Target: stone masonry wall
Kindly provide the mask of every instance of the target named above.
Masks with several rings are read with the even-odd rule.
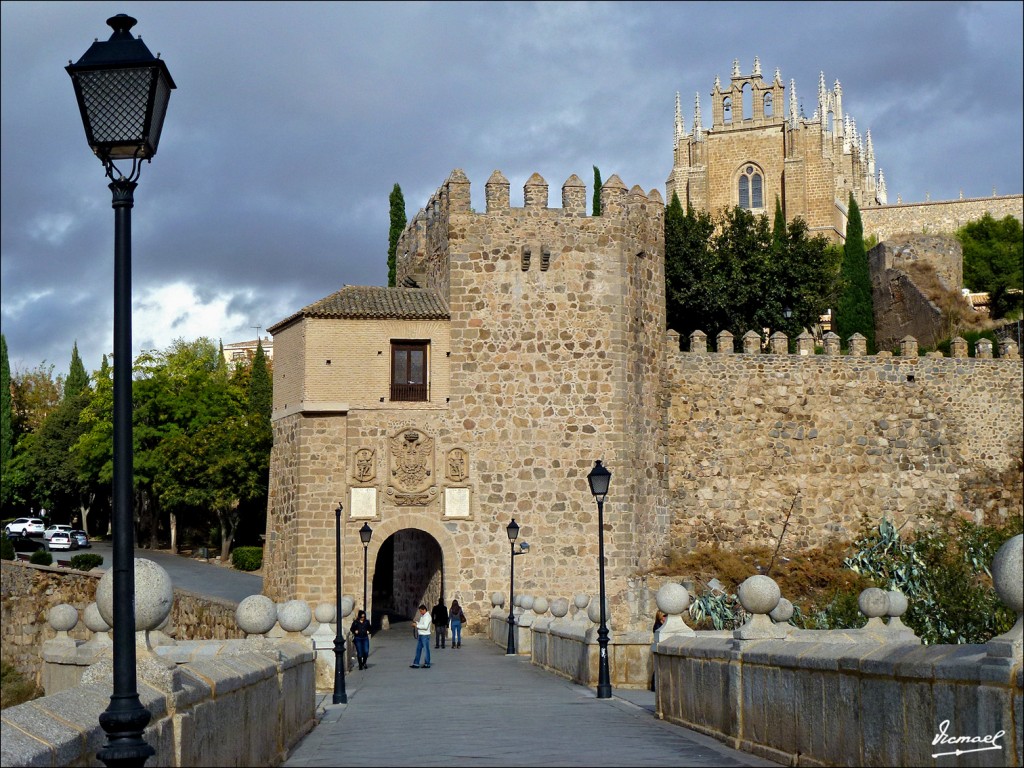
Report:
[[[861,209],[864,237],[875,235],[881,242],[901,233],[952,233],[965,224],[981,218],[987,212],[997,219],[1010,215],[1020,220],[1024,219],[1024,196],[1017,194],[978,198],[971,198],[960,200],[897,204]]]
[[[38,680],[41,669],[41,645],[57,635],[47,622],[47,612],[56,605],[66,603],[79,610],[79,624],[68,633],[75,640],[87,640],[92,635],[81,619],[85,608],[95,600],[96,589],[102,571],[83,572],[62,568],[35,565],[19,561],[3,561],[0,570],[0,594],[2,598],[2,653],[4,661],[11,664],[24,674]],[[244,636],[235,621],[235,603],[176,589],[167,633],[174,637],[191,640],[239,638]]]
[[[875,522],[885,515],[899,524],[920,520],[936,510],[961,510],[961,478],[1011,469],[1021,458],[1024,391],[1020,359],[854,356],[682,353],[669,348],[663,395],[668,403],[671,525],[665,536],[669,544],[683,548],[700,544],[774,544],[780,536],[787,511],[794,506],[784,546],[818,545],[831,535],[850,537],[857,534],[862,517]]]

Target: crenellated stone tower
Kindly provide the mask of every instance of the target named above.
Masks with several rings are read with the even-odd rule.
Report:
[[[824,72],[819,76],[816,111],[808,120],[797,98],[795,81],[790,81],[787,115],[785,89],[779,69],[769,83],[763,79],[759,58],[755,58],[752,72],[744,75],[734,59],[730,81],[725,87],[717,76],[711,94],[711,126],[704,127],[699,93],[695,96],[692,132],[687,132],[677,93],[673,169],[667,180],[667,200],[675,192],[684,206],[717,213],[722,209],[737,206],[772,217],[777,197],[787,220],[800,216],[807,221],[811,231],[840,241],[845,234],[848,199],[851,191],[862,209],[887,204],[884,176],[876,164],[870,130],[861,136],[853,119],[843,111],[842,89],[838,79],[830,91],[826,86]]]
[[[408,615],[420,599],[453,598],[478,609],[489,607],[489,594],[508,588],[509,550],[506,528],[513,516],[521,527],[520,540],[546,542],[517,563],[517,592],[558,584],[568,592],[596,593],[597,509],[585,478],[597,458],[614,472],[605,515],[609,594],[622,601],[628,574],[659,553],[662,543],[640,535],[638,520],[668,516],[663,492],[664,458],[661,453],[660,360],[664,331],[663,200],[659,192],[627,187],[614,175],[601,187],[602,216],[588,217],[586,187],[575,174],[563,184],[561,208],[548,207],[548,183],[536,173],[525,182],[523,208],[510,206],[509,181],[497,170],[486,183],[486,213],[471,211],[469,179],[456,169],[412,220],[398,243],[397,288],[344,288],[275,325],[274,441],[264,585],[268,595],[316,600],[333,591],[333,511],[342,502],[344,591],[361,594],[362,549],[357,532],[365,521],[375,530],[369,549],[374,614]]]

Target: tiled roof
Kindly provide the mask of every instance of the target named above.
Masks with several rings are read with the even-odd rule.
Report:
[[[417,288],[362,286],[345,286],[338,291],[304,308],[269,328],[269,332],[273,333],[301,317],[350,319],[399,319],[416,320],[449,319],[449,310],[441,298],[433,291]]]

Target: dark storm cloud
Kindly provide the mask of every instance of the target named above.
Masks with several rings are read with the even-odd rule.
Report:
[[[869,128],[892,201],[951,198],[1021,191],[1021,5],[1017,3],[509,3],[2,3],[2,320],[13,363],[25,369],[47,359],[63,372],[76,339],[87,366],[94,369],[111,346],[112,211],[101,167],[88,151],[64,64],[82,54],[94,37],[108,38],[107,17],[124,11],[140,19],[134,32],[165,59],[176,82],[158,155],[143,171],[132,219],[136,348],[165,347],[176,335],[241,341],[344,284],[384,284],[389,192],[396,181],[402,187],[410,219],[455,167],[463,168],[472,182],[473,206],[482,211],[484,181],[499,168],[511,182],[513,204],[521,204],[523,183],[535,171],[548,180],[551,205],[559,205],[561,184],[574,172],[591,188],[593,164],[628,184],[661,191],[671,167],[673,97],[680,91],[687,128],[691,127],[694,91],[700,91],[707,125],[714,76],[727,81],[734,57],[748,73],[757,54],[767,79],[779,68],[787,88],[792,78],[808,116],[814,111],[819,71],[843,84],[845,105],[863,135]]]

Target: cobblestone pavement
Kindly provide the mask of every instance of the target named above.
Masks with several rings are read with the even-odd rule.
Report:
[[[727,748],[711,738],[659,720],[654,715],[654,694],[646,691],[615,690],[612,700],[597,700],[594,688],[582,687],[532,665],[527,657],[505,657],[504,649],[479,636],[464,638],[462,649],[433,649],[430,669],[410,669],[416,647],[411,628],[398,626],[373,636],[368,670],[346,674],[347,705],[331,705],[331,694],[318,694],[318,725],[298,744],[284,765],[294,768],[347,765],[368,766],[772,766],[776,764]]]

